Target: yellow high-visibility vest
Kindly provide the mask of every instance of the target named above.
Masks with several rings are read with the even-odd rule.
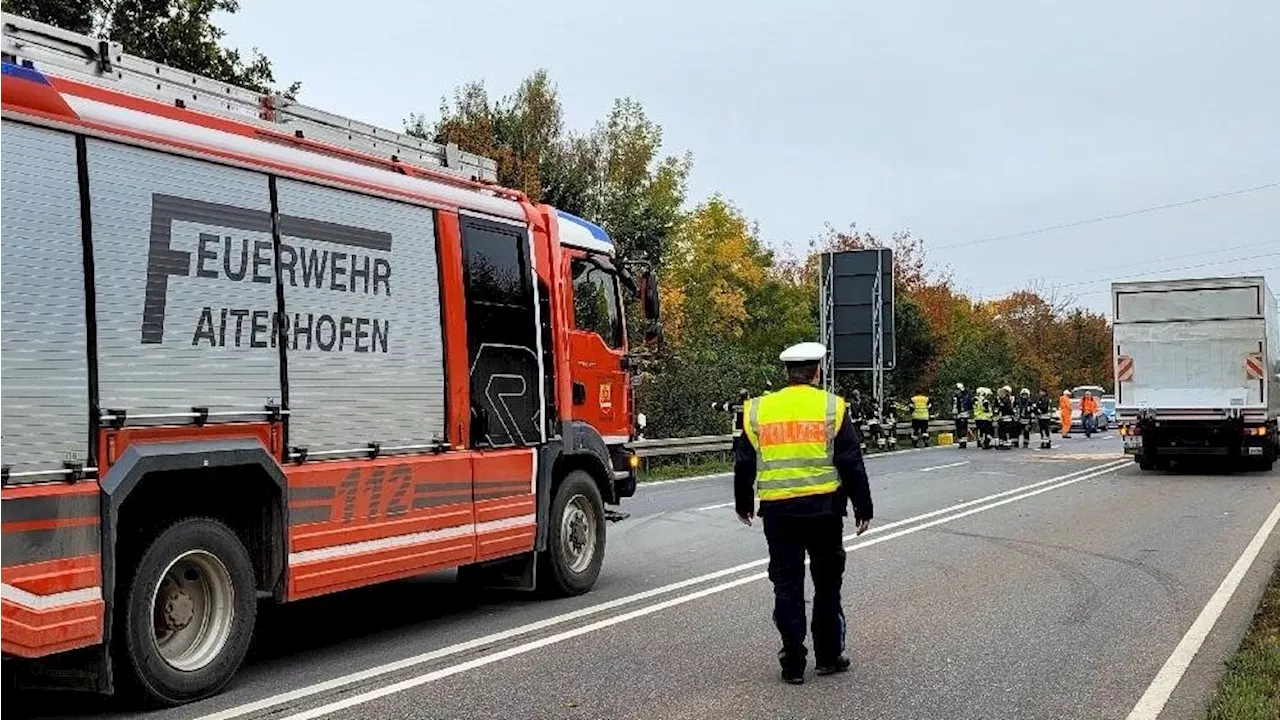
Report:
[[[912,412],[911,416],[913,420],[929,420],[929,397],[922,395],[918,395],[911,398],[912,406]]]
[[[989,399],[984,397],[975,401],[973,416],[975,420],[991,420],[993,416],[993,411]]]
[[[757,454],[757,496],[762,502],[835,492],[841,484],[834,463],[834,439],[845,418],[845,401],[841,398],[809,385],[794,385],[765,396],[749,400],[744,410],[746,416],[745,431]]]

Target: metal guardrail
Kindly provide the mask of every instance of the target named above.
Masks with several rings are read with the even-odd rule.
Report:
[[[638,457],[661,457],[703,452],[727,452],[733,448],[733,435],[710,435],[689,437],[639,440],[626,444]],[[930,421],[929,429],[931,434],[954,429],[954,421],[934,419]],[[909,437],[911,430],[910,421],[900,421],[897,425],[897,434],[902,437]]]

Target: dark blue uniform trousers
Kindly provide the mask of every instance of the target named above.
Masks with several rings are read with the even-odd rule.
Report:
[[[818,664],[831,663],[844,652],[846,626],[840,596],[846,554],[843,545],[843,517],[837,514],[801,516],[770,513],[762,518],[770,556],[768,573],[774,587],[775,597],[774,619],[782,638],[783,649],[778,658],[784,667],[804,667],[807,651],[805,646],[806,628],[804,589],[804,559],[808,552],[814,589],[812,629],[815,658]]]

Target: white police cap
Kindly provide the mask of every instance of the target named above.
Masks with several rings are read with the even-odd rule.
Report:
[[[823,344],[815,342],[804,342],[789,347],[781,352],[779,358],[784,363],[814,363],[819,362],[826,356],[826,349]]]

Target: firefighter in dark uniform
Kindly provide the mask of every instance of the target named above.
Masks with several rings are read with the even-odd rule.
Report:
[[[1035,408],[1037,416],[1041,449],[1051,449],[1051,426],[1053,406],[1052,400],[1045,389],[1041,389],[1035,403]]]
[[[1021,446],[1029,449],[1031,428],[1035,421],[1035,405],[1028,388],[1023,387],[1020,391],[1016,404],[1018,431],[1021,438]],[[1015,437],[1015,447],[1017,442]]]
[[[735,506],[740,520],[749,526],[757,513],[762,519],[770,557],[768,573],[775,590],[774,620],[783,640],[779,656],[784,681],[793,685],[804,683],[807,653],[804,589],[805,554],[809,556],[814,587],[812,630],[817,674],[827,675],[846,671],[851,663],[844,655],[845,623],[840,597],[845,561],[843,526],[847,503],[852,502],[858,535],[866,531],[873,516],[873,505],[857,434],[843,399],[816,387],[825,350],[820,343],[802,343],[786,349],[779,357],[787,367],[788,387],[747,402],[743,441],[737,445],[734,470]]]
[[[1003,449],[1009,449],[1017,445],[1016,427],[1016,404],[1010,387],[1006,385],[1000,388],[997,392],[996,406],[997,420],[997,432],[999,437],[998,448]]]
[[[716,403],[712,403],[711,408],[715,410],[732,413],[733,417],[733,429],[732,434],[735,440],[735,445],[743,430],[743,409],[746,402],[749,398],[749,392],[744,388],[739,391],[737,399],[732,402]]]
[[[953,409],[955,440],[961,449],[966,448],[969,429],[969,420],[972,415],[974,406],[974,398],[966,389],[963,383],[957,383],[955,393],[953,397]]]
[[[847,400],[848,413],[853,425],[855,431],[858,435],[859,439],[859,446],[862,451],[866,450],[866,440],[867,430],[866,425],[868,413],[867,408],[863,401],[859,390],[855,389]]]

